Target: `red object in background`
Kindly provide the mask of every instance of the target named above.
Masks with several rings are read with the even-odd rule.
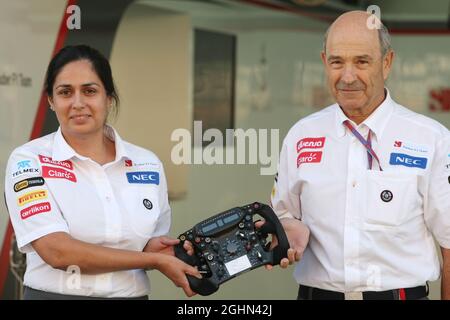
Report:
[[[12,225],[9,221],[8,223],[3,241],[0,247],[0,297],[2,297],[5,283],[8,273],[10,264],[9,259],[10,250],[13,231]],[[30,137],[30,141],[41,136],[44,124],[46,111],[47,111],[47,97],[44,89],[42,89],[37,113],[34,122]],[[64,44],[68,30],[65,23],[70,15],[66,10],[70,5],[75,5],[78,0],[67,0],[67,4],[64,10],[57,37],[53,50],[52,57],[64,46]]]
[[[440,89],[430,90],[430,97],[429,110],[433,112],[438,112],[436,111],[445,112],[450,112],[450,88],[444,88]]]

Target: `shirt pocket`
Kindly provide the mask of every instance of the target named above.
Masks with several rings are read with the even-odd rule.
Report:
[[[391,172],[367,170],[367,205],[364,219],[367,224],[391,227],[396,227],[401,225],[408,221],[417,210],[417,208],[420,204],[420,195],[418,191],[418,177],[415,173],[410,174],[399,172]]]
[[[152,192],[152,190],[144,190],[135,190],[135,194],[131,199],[136,199],[134,203],[129,207],[129,217],[130,219],[129,224],[133,232],[138,236],[143,237],[147,239],[151,237],[153,233],[157,223],[160,212],[160,208],[158,199],[158,195],[156,192]]]

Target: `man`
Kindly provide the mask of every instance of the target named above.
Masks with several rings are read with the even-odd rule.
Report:
[[[301,120],[292,127],[285,139],[281,151],[278,173],[272,194],[272,206],[282,221],[290,242],[289,260],[284,259],[282,268],[303,256],[293,274],[300,285],[298,299],[427,299],[427,282],[439,279],[440,265],[433,236],[441,248],[443,259],[441,299],[450,299],[450,136],[447,129],[435,121],[411,111],[393,101],[384,85],[392,66],[394,53],[390,46],[389,34],[383,25],[378,29],[369,29],[367,21],[369,16],[366,12],[354,11],[343,14],[332,24],[327,32],[321,57],[325,68],[331,93],[337,103]],[[310,229],[308,247],[303,251],[307,231],[298,218]]]

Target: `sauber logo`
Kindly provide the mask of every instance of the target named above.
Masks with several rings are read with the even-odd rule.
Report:
[[[49,202],[45,202],[43,203],[36,204],[32,206],[31,206],[20,211],[20,215],[22,219],[23,220],[28,218],[34,215],[46,212],[48,212],[51,210],[51,206]]]
[[[133,165],[132,160],[125,160],[125,166],[128,167],[132,167]]]
[[[297,158],[297,169],[301,164],[306,163],[318,163],[321,161],[322,157],[322,151],[318,151],[320,152],[304,152],[299,154]]]
[[[394,147],[400,148],[402,146],[402,142],[400,141],[395,141],[394,143]]]
[[[313,149],[322,148],[324,145],[325,141],[325,137],[319,137],[317,138],[304,138],[298,141],[296,149],[298,154],[302,149]]]
[[[43,177],[50,178],[56,178],[65,179],[73,182],[77,182],[77,180],[75,174],[66,170],[58,168],[43,166],[42,169],[42,173]]]
[[[65,168],[71,170],[73,170],[73,165],[71,161],[55,161],[50,157],[39,155],[39,159],[41,163],[45,164],[49,164]]]
[[[40,191],[31,192],[26,194],[21,197],[20,196],[17,200],[19,206],[22,206],[28,203],[33,201],[42,199],[47,198],[47,194],[46,190],[38,190]]]

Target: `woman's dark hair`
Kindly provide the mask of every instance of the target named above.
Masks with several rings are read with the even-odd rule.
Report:
[[[114,116],[118,114],[119,98],[113,80],[111,68],[108,60],[97,50],[86,45],[77,45],[73,46],[67,46],[63,48],[53,57],[48,66],[45,81],[45,89],[48,96],[53,98],[53,87],[56,77],[65,65],[71,62],[82,60],[86,60],[90,62],[95,72],[102,82],[108,96],[114,100],[113,108],[111,111]]]

